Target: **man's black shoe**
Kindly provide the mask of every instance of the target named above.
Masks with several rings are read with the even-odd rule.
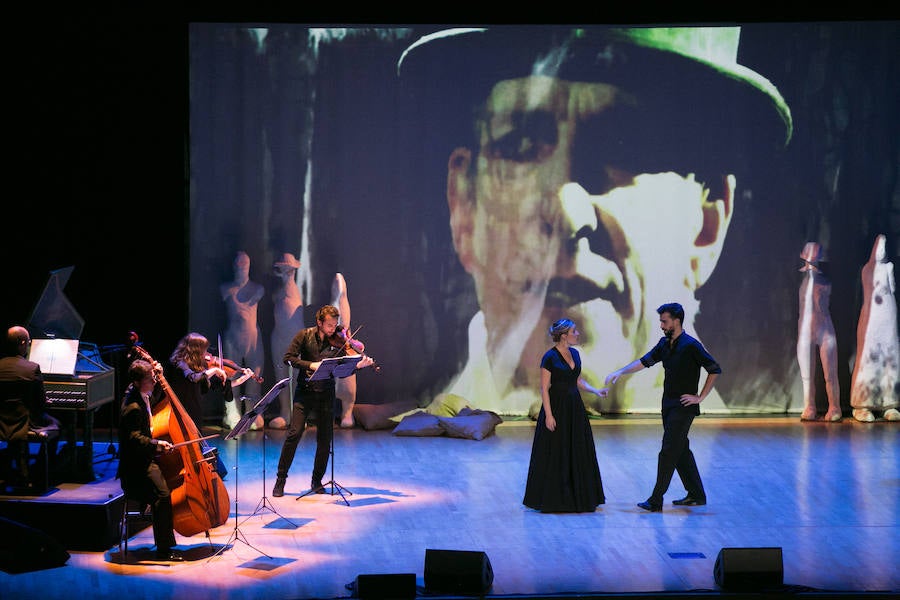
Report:
[[[280,477],[276,479],[276,482],[273,488],[272,495],[274,497],[280,497],[284,496],[284,489],[286,481],[285,478]]]
[[[166,550],[156,550],[156,559],[161,561],[176,562],[183,562],[185,559],[183,555],[178,551],[173,549]]]
[[[325,494],[326,492],[323,485],[321,481],[312,480],[311,485],[311,489],[314,493],[319,494]]]
[[[652,512],[662,512],[662,505],[654,505],[648,502],[649,501],[645,501],[637,504],[637,506],[647,511]]]
[[[681,506],[701,506],[706,505],[706,498],[699,499],[688,495],[681,499],[675,500],[671,503],[674,505]]]

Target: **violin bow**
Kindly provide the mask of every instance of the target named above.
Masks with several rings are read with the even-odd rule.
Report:
[[[223,364],[223,356],[224,352],[222,346],[221,333],[217,334],[218,354],[218,368],[224,371]]]
[[[199,443],[219,436],[219,434],[213,434],[190,440],[186,440],[182,442],[178,443],[172,445],[173,449],[185,446],[190,444]]]

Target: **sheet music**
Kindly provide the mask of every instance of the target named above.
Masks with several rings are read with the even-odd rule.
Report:
[[[34,338],[32,342],[28,359],[39,364],[42,374],[69,375],[74,375],[78,355],[79,339],[46,339]]]

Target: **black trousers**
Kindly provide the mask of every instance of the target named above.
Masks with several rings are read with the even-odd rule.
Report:
[[[677,471],[688,494],[694,498],[705,499],[705,492],[695,460],[689,444],[688,434],[696,413],[696,406],[685,407],[680,405],[662,409],[662,418],[664,430],[661,449],[658,455],[658,462],[656,483],[648,502],[653,505],[662,505],[664,495],[668,489],[674,472]]]
[[[174,547],[176,543],[173,527],[173,511],[170,492],[164,476],[157,463],[151,463],[143,480],[139,479],[127,486],[123,485],[123,490],[128,497],[150,505],[151,507],[154,542],[158,551],[167,551]]]
[[[317,415],[317,443],[312,474],[312,481],[321,482],[326,472],[333,434],[335,393],[333,388],[322,392],[311,392],[295,393],[291,422],[281,452],[277,469],[277,476],[280,480],[287,477],[299,443],[306,428],[310,413],[315,411]]]

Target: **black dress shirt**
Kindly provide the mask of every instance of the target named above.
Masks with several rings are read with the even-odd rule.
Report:
[[[720,374],[722,371],[720,366],[699,341],[683,331],[670,346],[669,338],[662,337],[653,349],[643,356],[640,360],[645,367],[649,367],[661,361],[665,371],[662,403],[664,408],[680,404],[680,397],[685,394],[696,395],[698,391],[700,371],[701,366],[710,374]]]
[[[335,388],[335,379],[326,379],[314,381],[307,381],[314,371],[309,366],[315,362],[319,362],[324,359],[337,357],[345,354],[343,347],[339,348],[333,347],[328,338],[320,340],[317,334],[317,327],[313,326],[299,331],[292,340],[283,358],[284,364],[289,364],[298,370],[297,380],[298,384],[298,391],[309,391],[320,392]]]

